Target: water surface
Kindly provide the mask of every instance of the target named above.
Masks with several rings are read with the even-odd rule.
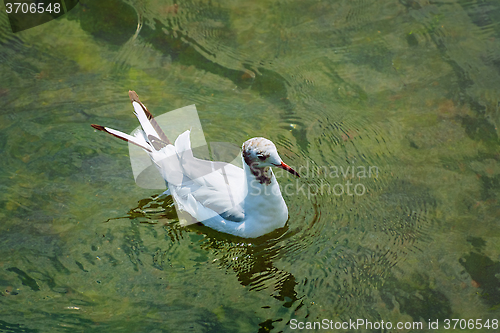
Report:
[[[0,96],[4,104],[0,112],[0,332],[269,332],[292,331],[292,322],[368,320],[374,322],[423,322],[427,332],[427,322],[439,320],[442,331],[444,319],[498,319],[500,299],[499,193],[500,179],[498,126],[500,111],[500,5],[495,1],[207,1],[114,1],[81,1],[70,13],[48,23],[16,34],[11,32],[6,14],[0,14]],[[135,90],[152,113],[157,115],[195,103],[207,142],[227,142],[238,146],[250,137],[263,136],[274,141],[283,160],[303,174],[299,180],[277,171],[279,183],[289,189],[285,195],[290,217],[285,228],[258,239],[246,240],[224,235],[198,225],[181,228],[170,198],[157,197],[163,191],[141,188],[135,184],[125,143],[91,129],[91,122],[130,132],[137,126],[126,92]],[[394,330],[362,328],[360,332],[398,332]]]

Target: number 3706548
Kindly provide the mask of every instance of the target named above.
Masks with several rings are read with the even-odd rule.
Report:
[[[497,330],[499,326],[498,319],[492,319],[490,322],[490,319],[483,321],[480,319],[473,320],[473,319],[466,320],[464,319],[444,319],[444,329],[492,329]]]
[[[42,3],[25,3],[19,2],[13,3],[9,3],[5,3],[6,9],[6,13],[9,14],[14,13],[12,14],[22,13],[26,14],[30,13],[33,14],[37,13],[40,14],[45,12],[50,13],[61,13],[61,7],[60,3],[50,3],[46,4]]]

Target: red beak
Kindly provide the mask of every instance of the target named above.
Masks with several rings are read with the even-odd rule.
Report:
[[[300,177],[300,175],[292,168],[283,162],[281,162],[281,165],[278,165],[276,166],[285,170],[298,177]]]

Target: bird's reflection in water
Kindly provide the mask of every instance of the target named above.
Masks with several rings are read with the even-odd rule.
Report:
[[[288,229],[288,225],[269,234],[253,239],[245,239],[215,231],[199,223],[184,227],[180,225],[171,196],[153,196],[139,201],[138,206],[130,210],[126,217],[147,224],[158,224],[163,225],[166,232],[165,238],[173,243],[177,243],[188,233],[196,232],[205,236],[204,241],[200,243],[202,249],[213,253],[217,257],[214,261],[221,269],[232,270],[236,273],[239,282],[244,286],[249,287],[249,291],[256,291],[269,290],[271,296],[284,303],[284,307],[291,307],[298,299],[295,288],[297,284],[295,277],[290,273],[276,267],[275,262],[286,255],[286,251],[282,244],[293,234]]]
[[[274,263],[286,254],[281,244],[283,240],[289,237],[288,228],[286,224],[285,227],[277,230],[269,234],[252,240],[223,235],[219,233],[217,234],[208,228],[203,226],[195,226],[205,233],[207,241],[203,244],[203,248],[212,251],[218,257],[217,261],[220,267],[226,269],[231,269],[235,272],[240,283],[244,286],[248,286],[250,291],[270,290],[273,297],[284,302],[283,306],[290,307],[298,300],[295,288],[297,284],[295,277],[290,273],[276,267]]]

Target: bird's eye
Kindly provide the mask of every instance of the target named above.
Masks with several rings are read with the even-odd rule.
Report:
[[[262,161],[264,161],[266,158],[266,156],[262,155],[258,155],[258,158]]]

